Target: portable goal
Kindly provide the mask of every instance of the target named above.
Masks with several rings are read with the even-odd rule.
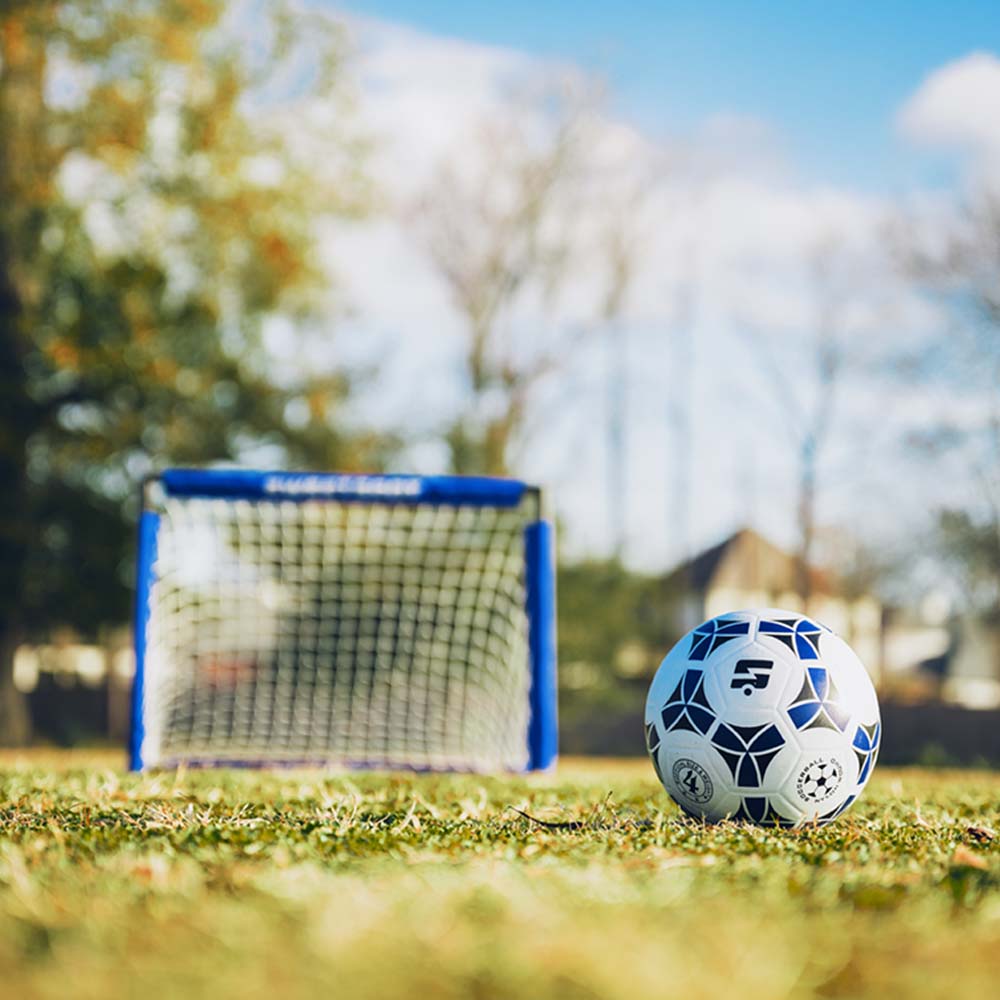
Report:
[[[274,473],[237,470],[171,470],[145,483],[139,529],[131,761],[133,769],[190,765],[321,765],[490,771],[546,768],[556,757],[556,719],[553,531],[541,512],[540,491],[521,482],[496,478]]]

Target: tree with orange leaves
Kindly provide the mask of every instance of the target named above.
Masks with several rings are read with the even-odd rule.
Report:
[[[129,501],[138,479],[160,462],[193,463],[231,459],[349,468],[379,466],[386,442],[339,430],[338,418],[352,383],[341,371],[306,375],[265,348],[266,333],[282,353],[300,358],[318,316],[329,310],[328,278],[319,266],[314,221],[319,214],[350,215],[364,210],[361,139],[353,135],[341,75],[343,40],[336,23],[282,4],[234,5],[218,0],[4,0],[0,5],[0,743],[21,744],[29,733],[24,703],[12,683],[13,649],[54,622],[87,631],[128,616]]]

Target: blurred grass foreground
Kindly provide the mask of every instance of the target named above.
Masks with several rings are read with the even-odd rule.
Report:
[[[728,824],[710,827],[685,819],[664,795],[647,763],[566,762],[555,775],[503,780],[474,777],[223,773],[215,772],[125,776],[103,756],[6,756],[0,775],[0,971],[8,994],[29,997],[242,997],[335,995],[362,999],[417,993],[435,998],[713,996],[731,992],[760,1000],[820,996],[991,997],[1000,933],[1000,778],[992,774],[878,770],[862,801],[837,824],[793,833]]]

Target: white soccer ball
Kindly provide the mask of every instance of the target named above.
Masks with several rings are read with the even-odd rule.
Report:
[[[877,698],[867,671],[845,641],[810,617],[775,608],[728,613],[703,623],[679,641],[663,660],[649,688],[645,713],[647,747],[662,785],[687,814],[713,822],[728,818],[768,825],[795,826],[808,822],[827,823],[841,814],[857,799],[872,773],[879,749],[881,729]]]

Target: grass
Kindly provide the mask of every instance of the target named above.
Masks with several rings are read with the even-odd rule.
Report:
[[[0,758],[0,970],[4,995],[24,997],[164,997],[501,998],[788,997],[982,997],[995,995],[1000,945],[1000,775],[986,772],[878,771],[861,803],[831,827],[794,832],[726,825],[707,827],[683,818],[659,788],[647,763],[570,761],[552,775],[521,778],[194,772],[135,777],[122,773],[117,757],[39,756]],[[514,807],[570,827],[544,828],[517,813]]]

